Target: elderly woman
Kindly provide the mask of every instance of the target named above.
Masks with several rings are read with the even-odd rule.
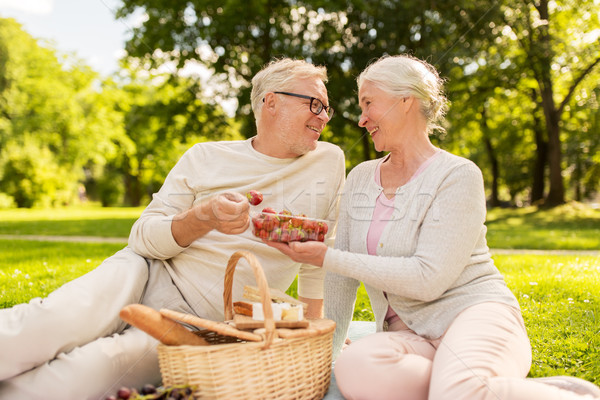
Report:
[[[357,288],[364,281],[375,314],[377,333],[356,341],[344,349],[336,360],[335,375],[340,391],[347,399],[468,400],[486,399],[527,400],[589,399],[600,398],[600,390],[590,382],[570,377],[526,379],[531,363],[531,348],[518,303],[492,260],[486,242],[486,206],[482,175],[475,163],[437,148],[430,142],[429,135],[444,115],[447,101],[443,94],[443,81],[432,66],[411,56],[383,57],[364,70],[358,78],[359,102],[362,112],[359,123],[371,136],[377,150],[390,153],[381,159],[364,162],[349,173],[341,202],[335,249],[316,242],[283,244],[269,243],[295,260],[322,266],[327,272],[325,283],[325,313],[338,324],[334,339],[334,358],[340,352],[352,317]]]

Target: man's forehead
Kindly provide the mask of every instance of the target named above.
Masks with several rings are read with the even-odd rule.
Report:
[[[320,98],[321,99],[327,99],[327,90],[322,80],[318,78],[301,78],[296,80],[291,84],[290,91],[294,91],[294,92]]]

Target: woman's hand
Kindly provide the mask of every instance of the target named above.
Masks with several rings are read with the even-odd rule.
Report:
[[[297,262],[309,264],[322,267],[327,247],[324,243],[318,241],[296,242],[290,242],[289,244],[273,241],[263,240],[266,244],[279,250],[288,256],[293,260]]]

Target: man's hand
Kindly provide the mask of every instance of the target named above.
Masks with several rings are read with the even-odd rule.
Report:
[[[214,229],[225,234],[238,234],[243,232],[249,227],[249,204],[247,198],[241,194],[233,192],[226,192],[210,198],[203,202],[197,206],[178,215],[172,220],[171,229],[173,236],[178,244],[183,247],[189,246],[193,241],[203,236]]]
[[[239,193],[232,192],[228,192],[216,196],[210,203],[211,212],[208,213],[212,227],[220,232],[227,234],[238,234],[243,232],[249,227],[249,204],[247,198]]]
[[[318,241],[296,242],[291,242],[288,244],[274,241],[262,240],[269,246],[276,248],[296,262],[304,263],[322,267],[327,247],[324,243]]]

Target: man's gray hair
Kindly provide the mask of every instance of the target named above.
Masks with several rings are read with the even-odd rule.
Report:
[[[251,105],[258,126],[259,122],[264,98],[267,93],[275,91],[288,91],[292,83],[298,79],[315,78],[321,79],[323,83],[327,83],[327,71],[325,66],[316,66],[303,60],[295,60],[288,58],[281,58],[283,59],[274,60],[269,63],[252,78]]]

